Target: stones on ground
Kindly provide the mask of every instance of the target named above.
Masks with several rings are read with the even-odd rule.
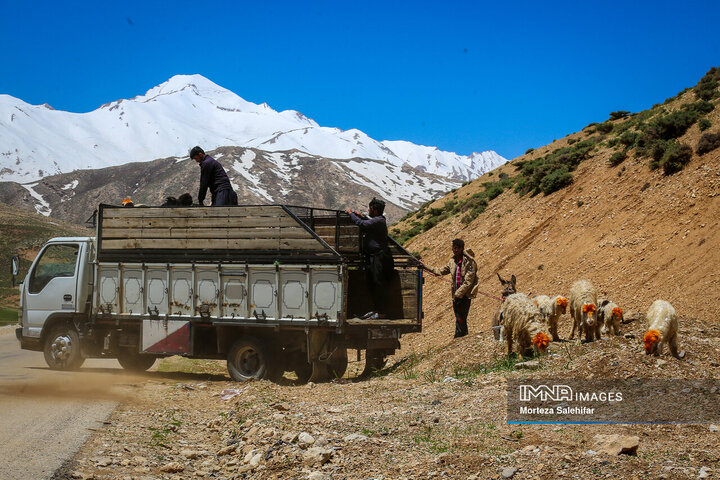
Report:
[[[299,434],[297,441],[298,441],[298,445],[302,448],[307,448],[314,444],[315,442],[315,438],[307,432],[303,432]]]
[[[252,468],[257,468],[255,467],[259,466],[262,461],[263,457],[263,453],[256,453],[256,454],[252,456],[248,463]]]
[[[185,466],[178,462],[170,462],[160,467],[160,471],[168,473],[179,473],[184,471],[185,470]]]
[[[355,433],[354,433],[344,437],[344,441],[350,443],[364,442],[365,441],[369,439],[366,435]]]
[[[635,436],[627,436],[614,434],[610,435],[601,435],[603,434],[594,436],[593,439],[594,443],[592,447],[592,450],[614,456],[619,454],[636,455],[639,444],[639,437]]]
[[[528,360],[530,361],[520,362],[515,364],[515,368],[518,369],[530,369],[539,368],[540,366],[540,361],[538,360]]]
[[[192,450],[188,449],[184,449],[180,451],[181,455],[188,459],[196,459],[200,457],[201,456],[199,452]]]
[[[283,403],[277,403],[272,405],[273,408],[281,412],[288,411],[291,409],[290,404],[286,402],[281,402]]]
[[[307,466],[311,466],[322,465],[328,461],[331,457],[333,452],[332,450],[319,447],[312,447],[303,453],[303,464]]]
[[[517,472],[517,468],[513,467],[507,467],[502,470],[501,474],[503,478],[512,478],[515,474]]]
[[[332,476],[328,474],[318,471],[313,471],[307,476],[308,480],[332,480]]]
[[[238,446],[234,445],[229,445],[225,447],[224,447],[217,452],[217,456],[222,456],[227,455],[234,452]]]
[[[699,473],[697,478],[702,479],[708,478],[710,475],[710,470],[708,467],[704,466],[700,468]]]
[[[714,432],[715,433],[720,431],[720,426],[712,424],[709,427],[710,432]]]
[[[106,467],[112,465],[113,462],[111,458],[107,457],[101,457],[95,459],[95,466],[100,467]]]

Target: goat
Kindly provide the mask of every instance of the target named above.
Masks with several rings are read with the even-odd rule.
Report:
[[[503,301],[510,295],[516,293],[516,277],[512,274],[510,280],[505,280],[497,273],[498,278],[503,288],[501,293]],[[496,341],[500,341],[501,335],[500,330],[502,326],[502,303],[493,315],[492,325],[494,336]]]
[[[547,327],[543,321],[543,317],[538,307],[526,294],[516,293],[508,296],[502,306],[503,325],[505,338],[507,342],[508,355],[512,355],[513,341],[517,342],[520,355],[536,353],[545,353],[550,342]]]
[[[669,302],[662,300],[656,300],[650,307],[646,315],[648,328],[643,340],[646,354],[653,354],[658,357],[662,352],[663,345],[667,344],[672,355],[679,360],[685,357],[685,351],[678,353],[677,342],[678,322],[676,312]]]
[[[589,281],[584,280],[574,282],[570,290],[568,299],[573,320],[573,327],[571,332],[570,339],[574,338],[576,329],[578,329],[578,336],[577,345],[581,345],[581,339],[584,331],[587,342],[592,342],[595,338],[600,339],[600,326],[597,320],[597,294],[595,289]]]
[[[610,334],[612,333],[617,336],[621,335],[620,328],[620,324],[624,322],[623,310],[615,303],[605,299],[599,299],[598,321],[601,326],[601,332],[604,334]]]
[[[552,298],[545,295],[541,295],[534,297],[533,301],[537,304],[542,314],[545,321],[548,325],[553,341],[559,341],[560,339],[557,329],[559,317],[565,314],[567,310],[568,301],[565,297],[559,296]]]

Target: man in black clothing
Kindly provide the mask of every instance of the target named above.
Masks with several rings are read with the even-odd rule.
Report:
[[[387,318],[387,292],[389,281],[394,270],[394,261],[388,245],[388,232],[386,219],[383,215],[385,202],[374,197],[369,204],[369,212],[367,217],[358,212],[354,212],[350,209],[345,209],[352,221],[359,226],[363,237],[363,249],[365,260],[367,285],[371,293],[374,309],[363,315],[362,319],[378,319]]]
[[[238,205],[237,196],[232,187],[226,173],[221,164],[204,152],[199,146],[195,146],[189,151],[189,156],[198,163],[201,169],[200,186],[198,196],[198,204],[203,205],[204,200],[209,187],[211,194],[211,206]]]

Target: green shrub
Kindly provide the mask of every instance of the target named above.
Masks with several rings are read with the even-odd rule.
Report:
[[[637,141],[639,134],[636,132],[624,132],[617,140],[628,149],[633,147]]]
[[[534,148],[530,148],[526,150],[525,154],[529,154],[533,152],[534,152]]]
[[[680,110],[675,112],[659,117],[654,121],[654,125],[660,138],[667,140],[677,138],[681,136],[687,131],[689,127],[693,125],[698,118],[698,113],[686,110]]]
[[[623,162],[627,157],[627,154],[624,152],[615,152],[610,158],[608,162],[611,166],[616,166]]]
[[[615,111],[610,113],[609,115],[611,120],[616,120],[627,117],[630,113],[629,111],[625,111],[619,110],[621,111]]]
[[[712,111],[715,107],[713,103],[703,100],[696,102],[687,104],[682,107],[684,110],[698,115],[698,117],[706,114]]]
[[[673,141],[668,144],[662,157],[660,160],[660,165],[667,176],[683,169],[685,165],[689,162],[692,156],[692,148],[686,144]]]
[[[499,178],[502,180],[508,179],[509,177],[508,173],[502,172],[499,174]]]
[[[540,183],[540,187],[545,195],[547,195],[563,188],[572,183],[573,179],[572,174],[569,173],[566,167],[562,166],[544,177]]]
[[[613,124],[608,122],[604,122],[604,123],[597,125],[596,130],[601,133],[605,134],[610,133],[613,129]]]
[[[699,155],[703,155],[720,147],[720,133],[706,133],[701,136],[698,142],[696,149],[696,153]]]
[[[702,100],[708,101],[718,96],[717,88],[720,83],[720,69],[716,67],[712,67],[693,89],[697,97]]]
[[[579,140],[575,138],[571,138],[569,139],[568,140],[568,144],[571,145],[579,141]]]
[[[711,121],[705,118],[703,118],[699,120],[698,124],[700,131],[704,131],[711,127],[712,125]]]

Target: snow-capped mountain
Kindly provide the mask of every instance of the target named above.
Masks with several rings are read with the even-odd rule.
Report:
[[[113,102],[87,113],[74,113],[55,110],[47,104],[34,106],[7,95],[0,95],[0,180],[29,183],[51,175],[70,172],[77,169],[95,169],[161,158],[186,156],[189,147],[197,144],[208,150],[224,146],[248,147],[269,152],[297,151],[324,158],[373,160],[400,169],[406,164],[419,170],[446,178],[453,183],[472,179],[508,160],[491,151],[466,156],[401,141],[376,141],[357,129],[345,130],[320,126],[300,112],[289,110],[277,112],[265,104],[258,105],[247,101],[200,75],[179,75],[137,97]],[[359,174],[367,174],[365,161],[346,164]],[[397,192],[399,199],[408,192]]]

